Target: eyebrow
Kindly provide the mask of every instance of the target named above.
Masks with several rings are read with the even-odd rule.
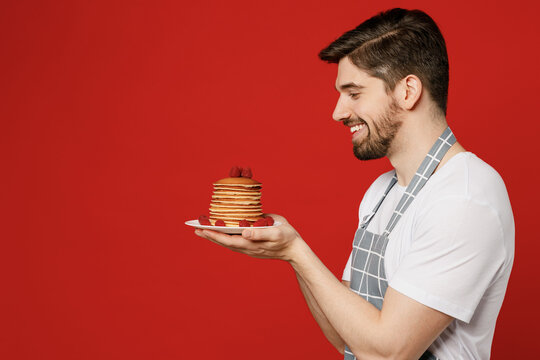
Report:
[[[353,88],[356,89],[361,89],[365,88],[363,85],[357,84],[353,82],[350,82],[343,84],[338,87],[336,87],[336,90],[341,91],[342,91]]]

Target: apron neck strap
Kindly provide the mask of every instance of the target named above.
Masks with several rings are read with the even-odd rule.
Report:
[[[397,182],[397,176],[394,171],[394,174],[391,180],[383,194],[383,195],[371,212],[363,218],[361,223],[360,228],[365,229],[366,229],[375,214],[376,213],[390,191]]]
[[[452,145],[456,142],[456,138],[449,127],[447,127],[436,141],[426,156],[416,172],[413,178],[407,187],[394,212],[387,226],[383,235],[388,236],[411,203],[426,183],[436,169],[440,162]]]

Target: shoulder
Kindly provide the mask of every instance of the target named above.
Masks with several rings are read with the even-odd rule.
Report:
[[[495,169],[472,153],[468,152],[456,154],[448,163],[436,172],[427,183],[420,200],[423,204],[422,208],[426,208],[433,204],[445,202],[445,200],[464,204],[473,202],[487,207],[492,209],[503,216],[511,216],[511,207],[506,187],[502,178]]]
[[[483,251],[493,251],[497,248],[505,252],[506,263],[512,260],[513,254],[515,232],[513,215],[507,191],[504,182],[495,169],[472,153],[460,153],[450,160],[447,164],[434,174],[418,197],[417,212],[415,219],[415,229],[418,236],[429,233],[431,237],[440,237],[432,234],[444,234],[448,237],[453,235],[452,246],[461,244],[465,248],[475,247]]]

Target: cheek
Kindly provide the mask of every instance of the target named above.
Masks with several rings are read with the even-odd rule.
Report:
[[[385,114],[389,106],[389,100],[388,96],[371,96],[373,97],[366,98],[364,102],[362,111],[367,114],[371,117],[371,119],[375,118],[375,119]]]
[[[357,101],[355,105],[355,109],[356,115],[365,121],[371,121],[378,116],[380,110],[380,106],[377,100],[374,100],[368,97],[363,97]]]

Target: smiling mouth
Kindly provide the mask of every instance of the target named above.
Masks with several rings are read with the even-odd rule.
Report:
[[[354,133],[362,129],[365,125],[365,124],[361,123],[363,124],[358,124],[354,126],[350,127],[350,132],[353,133]]]

